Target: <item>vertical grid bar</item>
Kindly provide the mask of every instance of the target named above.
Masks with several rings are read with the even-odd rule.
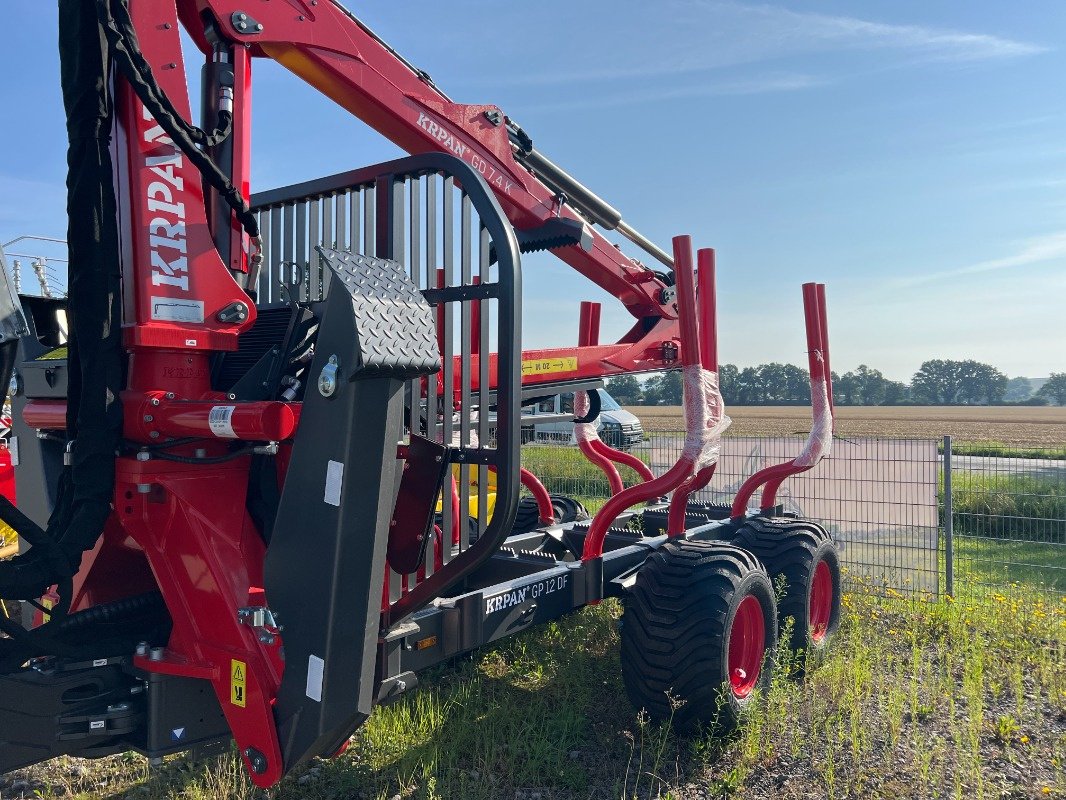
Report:
[[[437,287],[437,246],[436,201],[437,182],[435,174],[426,175],[425,196],[426,211],[425,218],[425,287]],[[437,413],[442,398],[436,389],[438,376],[434,375],[428,378],[430,388],[427,392],[427,437],[432,441],[441,441]],[[444,304],[439,304],[435,309],[437,329],[440,330]]]
[[[363,251],[361,238],[362,190],[357,188],[350,191],[349,196],[350,203],[349,210],[349,245],[351,250],[356,253],[362,253]]]
[[[443,443],[447,446],[452,446],[454,438],[453,414],[454,404],[453,321],[453,304],[445,302],[441,305],[443,320],[443,346],[442,350],[443,374],[443,393],[441,407],[443,434]],[[454,271],[454,179],[447,176],[443,182],[442,233],[443,267],[439,284],[442,289],[451,285]],[[444,503],[444,543],[446,556],[443,563],[450,561],[453,535],[461,521],[453,516],[449,494]]]
[[[347,239],[345,202],[347,194],[343,192],[338,194],[334,198],[334,237],[336,244],[336,249],[341,250],[349,249],[349,245]]]
[[[263,277],[264,273],[268,275],[276,268],[271,258],[271,251],[269,237],[269,210],[263,210],[259,212],[258,219],[262,241],[262,246],[263,266],[260,271],[259,283],[262,287]],[[16,274],[19,272],[16,268]]]
[[[321,243],[320,232],[320,201],[317,199],[310,201],[309,208],[308,237],[308,284],[309,300],[315,301],[320,300],[322,296],[321,271],[322,267],[319,255],[315,250],[315,246]]]
[[[376,229],[375,216],[376,194],[376,185],[368,185],[363,192],[363,208],[364,218],[363,223],[364,247],[363,254],[371,256],[377,256],[375,239]]]
[[[333,227],[333,216],[334,198],[330,196],[322,197],[321,206],[321,214],[322,228],[321,243],[325,248],[335,249],[335,237]],[[319,273],[321,284],[321,293],[324,297],[327,292],[332,271],[326,264],[324,259],[319,259]]]
[[[954,597],[955,593],[954,588],[953,516],[952,481],[952,437],[946,434],[943,438],[943,477],[944,511],[945,561],[945,574],[946,590],[948,595]]]
[[[471,428],[472,400],[471,396],[472,370],[471,360],[472,346],[472,305],[470,300],[462,300],[461,305],[461,319],[460,404],[461,408],[460,425],[460,445],[465,448],[471,445]],[[464,191],[461,195],[460,238],[461,248],[460,259],[460,285],[465,286],[472,285],[472,262],[471,201]],[[460,487],[460,509],[462,513],[468,509],[471,489],[471,473],[469,468],[465,468],[461,470],[462,477]],[[463,550],[469,545],[469,525],[460,524],[460,545]]]
[[[295,221],[296,207],[292,204],[285,204],[284,209],[284,240],[282,257],[281,261],[286,263],[279,263],[279,269],[271,274],[271,282],[270,298],[274,299],[276,295],[280,295],[277,286],[277,281],[282,280],[288,282],[293,270],[292,264],[296,260],[295,251],[296,245],[294,240],[295,232]]]
[[[409,181],[409,240],[408,244],[410,256],[408,273],[414,286],[419,287],[422,274],[421,221],[421,186],[419,177],[411,177]],[[427,424],[422,422],[421,408],[425,408],[427,418],[430,409],[428,383],[435,376],[428,376],[409,380],[410,411],[408,423],[408,430],[425,436]]]
[[[321,243],[325,248],[334,249],[333,214],[334,198],[330,196],[326,196],[321,199],[321,210],[322,228]]]
[[[490,356],[488,308],[484,300],[478,300],[476,308],[478,312],[479,325],[478,334],[478,405],[479,409],[478,428],[479,447],[486,448],[489,438],[489,417],[490,413],[489,390],[489,364]],[[485,532],[488,522],[487,492],[488,472],[486,465],[478,465],[478,527],[479,535]],[[479,278],[481,283],[489,283],[489,259],[490,239],[487,229],[479,222]]]
[[[295,294],[300,301],[305,302],[309,299],[308,288],[308,278],[309,270],[307,254],[308,242],[308,203],[300,202],[295,208],[296,219],[294,260],[296,267],[296,273],[300,278],[300,284]],[[286,275],[285,280],[291,282],[290,278]]]
[[[283,229],[282,225],[283,219],[283,209],[287,207],[275,207],[271,209],[270,232],[272,260],[267,271],[268,274],[277,274],[280,268],[280,263],[285,257],[284,252]],[[271,290],[270,295],[274,292]]]

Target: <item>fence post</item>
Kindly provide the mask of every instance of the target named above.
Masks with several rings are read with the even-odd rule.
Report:
[[[953,522],[952,471],[952,439],[951,435],[944,435],[943,440],[943,472],[945,556],[946,591],[948,596],[954,597]]]

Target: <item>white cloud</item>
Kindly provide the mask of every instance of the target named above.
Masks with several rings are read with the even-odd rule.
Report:
[[[728,4],[769,28],[776,31],[782,42],[797,43],[807,42],[810,50],[822,49],[818,44],[874,49],[884,48],[911,51],[939,60],[974,61],[1032,55],[1046,51],[1043,46],[987,34],[965,32],[914,25],[884,23],[852,17],[793,11],[770,5],[753,6],[737,4]],[[711,2],[708,7],[722,7],[726,4]]]
[[[591,94],[580,99],[529,103],[523,105],[524,112],[584,110],[598,108],[626,107],[644,103],[734,95],[745,95],[802,90],[826,85],[830,82],[820,77],[798,73],[773,73],[744,79],[708,81],[697,85],[680,86],[669,88]]]
[[[894,283],[899,287],[919,285],[957,276],[992,272],[1021,267],[1044,264],[1055,261],[1062,261],[1066,266],[1066,230],[1040,237],[1033,238],[1020,243],[1019,249],[1013,254],[996,258],[979,261],[963,267],[908,277]]]
[[[989,34],[911,24],[896,24],[854,17],[795,11],[777,6],[712,0],[675,0],[669,3],[621,4],[608,10],[599,2],[567,8],[573,24],[561,31],[549,10],[543,16],[552,20],[552,28],[531,62],[510,51],[501,61],[502,70],[484,77],[487,82],[517,85],[576,85],[617,80],[692,75],[720,68],[847,51],[866,52],[881,62],[912,63],[916,61],[970,63],[1035,55],[1048,50],[1042,45]],[[530,36],[540,37],[542,20],[536,16],[522,21]],[[634,46],[634,31],[640,31],[640,46]]]

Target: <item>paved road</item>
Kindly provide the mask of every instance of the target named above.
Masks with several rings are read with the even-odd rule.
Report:
[[[1066,481],[1066,460],[1027,458],[990,457],[978,456],[962,456],[952,454],[952,468],[956,471],[969,471],[987,474],[1019,474],[1052,476]]]

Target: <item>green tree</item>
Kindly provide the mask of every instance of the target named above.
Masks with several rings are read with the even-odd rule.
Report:
[[[844,375],[840,379],[843,398],[842,403],[857,405],[880,405],[884,403],[888,382],[879,370],[870,368],[862,363],[857,369]]]
[[[959,363],[959,373],[961,382],[960,399],[965,402],[975,404],[991,404],[1001,402],[1007,385],[1007,378],[1003,373],[990,365],[972,360],[966,360]]]
[[[736,380],[737,405],[757,405],[765,403],[764,394],[757,369],[752,367],[747,367],[739,371]]]
[[[719,385],[724,401],[727,405],[740,403],[737,399],[737,381],[739,370],[736,365],[730,364],[724,364],[719,366]]]
[[[1031,381],[1025,377],[1016,377],[1008,379],[1003,399],[1009,402],[1022,402],[1029,399],[1033,394],[1033,389]]]
[[[959,362],[935,359],[923,363],[913,377],[911,382],[912,394],[918,402],[930,404],[952,404],[958,402],[961,389],[961,378],[958,367]]]
[[[618,403],[624,405],[634,405],[642,403],[642,386],[636,376],[631,374],[627,374],[610,378],[606,383],[607,390]]]
[[[1006,390],[1007,378],[996,368],[973,360],[959,361],[935,359],[923,363],[912,379],[912,394],[918,402],[938,404],[995,403],[1001,401]]]
[[[884,405],[897,405],[907,402],[910,398],[910,387],[903,383],[898,381],[892,381],[886,380],[885,387]]]
[[[645,403],[649,405],[681,405],[683,396],[682,379],[680,370],[673,370],[653,375],[644,385],[644,395]]]
[[[1047,381],[1036,394],[1036,396],[1045,399],[1058,405],[1066,405],[1066,372],[1060,373],[1052,373]]]

